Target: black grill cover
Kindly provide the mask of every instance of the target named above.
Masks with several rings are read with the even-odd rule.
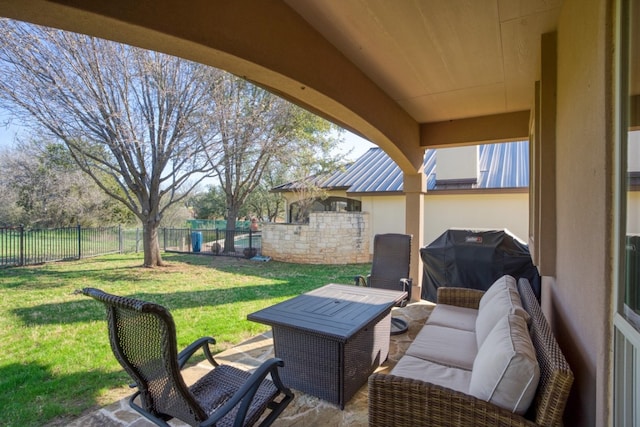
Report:
[[[479,231],[456,229],[449,229],[427,246],[420,249],[420,253],[424,266],[422,286],[422,298],[436,303],[438,287],[460,287],[484,290],[488,289],[495,280],[507,273],[517,279],[524,277],[528,279],[536,296],[540,301],[540,278],[537,268],[533,265],[528,246],[504,230]]]

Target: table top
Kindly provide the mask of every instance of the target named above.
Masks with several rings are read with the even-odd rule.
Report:
[[[364,326],[389,310],[406,296],[406,292],[356,286],[352,285],[329,284],[322,287],[303,294],[253,313],[247,316],[248,320],[275,326],[286,326],[331,337],[337,340],[346,341]]]

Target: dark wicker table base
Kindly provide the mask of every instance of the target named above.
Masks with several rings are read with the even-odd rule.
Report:
[[[343,407],[367,381],[370,374],[386,360],[389,352],[390,330],[390,314],[387,315],[363,327],[353,338],[345,343],[331,338],[289,328],[277,326],[273,326],[274,348],[276,356],[286,361],[280,372],[283,382],[288,386]]]
[[[275,356],[284,360],[284,366],[280,371],[283,382],[290,387],[343,407],[366,382],[369,375],[388,357],[391,328],[391,308],[404,297],[407,293],[372,288],[331,284],[251,314],[249,320],[272,325]]]

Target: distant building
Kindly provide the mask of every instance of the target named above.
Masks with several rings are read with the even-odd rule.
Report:
[[[525,242],[528,233],[529,185],[529,141],[489,144],[468,147],[426,150],[424,158],[424,172],[427,182],[427,190],[424,206],[425,211],[424,240],[428,244],[449,228],[494,229],[507,229]],[[318,178],[319,185],[327,191],[329,198],[314,202],[313,211],[361,211],[369,213],[371,239],[378,233],[405,232],[405,202],[403,192],[403,175],[400,169],[382,149],[376,147],[369,150],[343,171],[337,172],[324,179]],[[283,193],[287,201],[287,222],[295,217],[297,204],[293,190],[298,183],[291,182],[271,189]]]

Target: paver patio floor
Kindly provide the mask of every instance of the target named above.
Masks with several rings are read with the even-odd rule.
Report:
[[[352,399],[346,404],[344,409],[294,389],[295,397],[293,401],[272,425],[276,427],[305,427],[312,426],[359,427],[368,425],[368,392],[366,382]],[[434,304],[424,301],[409,304],[403,308],[393,308],[393,315],[406,319],[410,325],[407,333],[390,337],[390,348],[388,360],[379,367],[377,371],[388,372],[402,356],[432,311]],[[128,397],[76,420],[67,425],[74,427],[146,427],[154,425],[142,417],[128,406]],[[274,356],[271,333],[267,332],[219,354],[214,357],[220,364],[230,364],[245,370],[253,370],[264,361]],[[205,361],[183,371],[187,384],[191,384],[210,369],[209,363]],[[181,422],[173,420],[169,423],[174,426],[186,426]]]

